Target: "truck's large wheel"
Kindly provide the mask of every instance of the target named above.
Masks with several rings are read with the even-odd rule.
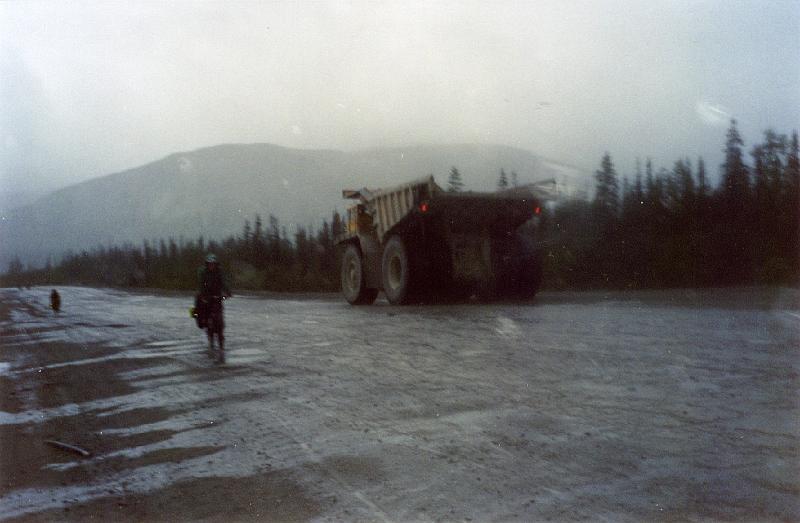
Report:
[[[346,247],[342,260],[341,279],[342,291],[346,299],[350,304],[357,305],[368,305],[374,302],[378,293],[378,289],[371,289],[366,287],[366,279],[360,251],[356,245],[351,244]]]
[[[382,261],[382,277],[383,289],[387,299],[391,304],[396,305],[405,304],[409,302],[411,298],[411,285],[412,279],[410,262],[406,246],[400,236],[393,236],[388,242],[384,250]]]
[[[532,299],[541,287],[543,274],[543,270],[541,261],[535,257],[527,257],[522,260],[519,270],[518,285],[516,295],[523,299]]]

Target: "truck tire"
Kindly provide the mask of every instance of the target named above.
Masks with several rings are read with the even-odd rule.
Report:
[[[348,302],[353,305],[368,305],[374,302],[378,293],[378,289],[371,289],[366,287],[366,279],[360,250],[355,244],[348,244],[342,257],[341,280],[341,284],[342,292]]]
[[[393,305],[408,304],[411,299],[411,288],[412,278],[410,261],[405,243],[400,236],[395,235],[391,237],[384,249],[382,260],[382,277],[383,289],[387,299]]]
[[[543,275],[542,263],[537,257],[525,257],[519,269],[517,296],[522,299],[532,299],[536,294],[540,288]]]

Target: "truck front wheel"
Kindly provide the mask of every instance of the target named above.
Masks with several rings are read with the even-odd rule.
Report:
[[[387,299],[392,305],[399,305],[409,303],[411,296],[411,271],[410,262],[406,246],[400,236],[392,236],[385,247],[382,259],[382,277],[383,289]]]
[[[375,301],[378,291],[377,289],[371,289],[366,287],[366,279],[360,250],[355,244],[348,244],[342,258],[341,283],[342,291],[347,301],[353,305],[367,305],[371,304]]]

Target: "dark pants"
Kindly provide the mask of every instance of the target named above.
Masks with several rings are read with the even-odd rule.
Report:
[[[222,296],[208,296],[200,295],[197,300],[203,319],[203,323],[208,335],[209,345],[209,349],[214,349],[214,335],[217,335],[219,350],[219,361],[224,362],[224,320]]]
[[[224,320],[223,307],[221,298],[215,297],[211,297],[205,304],[206,327],[211,335],[214,333],[218,333],[221,335],[224,330]]]

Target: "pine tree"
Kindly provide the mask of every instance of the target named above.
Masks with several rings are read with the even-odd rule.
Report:
[[[783,176],[784,188],[782,192],[783,196],[781,207],[786,210],[784,233],[784,252],[790,268],[790,275],[796,282],[800,274],[800,148],[798,144],[798,132],[794,130],[787,146],[786,162]]]
[[[677,202],[679,205],[678,212],[686,219],[690,219],[695,206],[696,191],[694,179],[691,170],[691,162],[687,159],[676,161],[673,172],[678,191]]]
[[[709,189],[706,174],[704,161],[702,157],[699,157],[697,166],[698,176],[697,174],[698,180],[697,195],[698,199],[703,200],[708,196]]]
[[[681,203],[681,193],[679,181],[679,172],[682,168],[682,160],[675,161],[675,163],[671,174],[665,173],[663,177],[665,184],[666,191],[665,192],[666,201],[665,201],[667,209],[673,210],[677,211]]]
[[[747,206],[750,189],[750,183],[748,170],[744,162],[742,153],[743,141],[736,126],[736,120],[732,119],[728,132],[725,149],[725,161],[722,165],[722,184],[721,191],[729,211],[733,212]]]
[[[608,221],[612,221],[618,216],[619,200],[619,187],[616,173],[609,153],[605,153],[601,162],[601,169],[595,172],[596,188],[594,203],[595,208],[601,220]]]
[[[638,157],[636,160],[636,174],[635,178],[633,192],[634,190],[634,198],[637,205],[641,206],[644,202],[644,193],[642,180],[641,163]]]
[[[785,174],[784,178],[787,192],[792,193],[796,195],[800,185],[800,146],[798,143],[798,135],[797,130],[793,131],[791,139],[788,146]]]
[[[638,202],[635,201],[635,193],[629,181],[627,176],[623,176],[622,193],[622,214],[624,218],[629,217],[633,212]]]
[[[263,223],[260,215],[256,213],[254,224],[254,228],[251,239],[251,263],[257,266],[263,264],[264,260],[268,257],[268,245],[264,238]]]
[[[770,190],[777,196],[782,191],[782,180],[784,168],[783,159],[785,157],[788,143],[786,136],[777,134],[774,130],[767,130],[764,134],[764,140],[763,149],[765,166]]]
[[[593,253],[596,274],[602,285],[614,285],[624,270],[622,262],[622,249],[619,243],[618,226],[619,204],[619,186],[616,173],[609,153],[605,153],[601,162],[601,169],[595,172],[595,177],[597,181],[594,200],[592,204],[592,213],[597,233]]]
[[[509,184],[507,176],[503,168],[501,168],[497,186],[500,191],[507,189]]]
[[[332,235],[331,228],[327,220],[323,220],[322,226],[317,235],[316,240],[320,250],[320,270],[324,279],[331,282],[333,278],[333,270],[337,265],[334,250],[334,240]]]
[[[765,164],[765,155],[763,146],[759,144],[754,146],[751,152],[751,156],[753,161],[753,187],[756,204],[760,206],[767,204],[769,189],[769,181],[767,171]]]
[[[255,218],[253,234],[253,242],[256,243],[261,242],[263,238],[263,225],[262,220],[259,214],[256,214]]]
[[[780,135],[772,130],[766,130],[763,143],[755,146],[752,151],[753,163],[755,214],[755,232],[752,242],[759,272],[755,275],[760,282],[772,282],[785,280],[792,271],[791,267],[797,265],[793,262],[797,257],[797,200],[790,197],[791,191],[786,179],[790,178],[788,165],[791,159],[791,141],[784,135]]]
[[[271,214],[268,216],[269,223],[269,227],[267,235],[267,248],[269,261],[276,265],[283,258],[279,222],[278,218]]]
[[[712,240],[712,223],[714,214],[713,201],[710,195],[710,190],[706,174],[705,164],[702,157],[698,157],[697,164],[697,179],[696,202],[693,224],[693,235],[694,243],[693,247],[694,263],[694,285],[707,285],[712,283],[717,275],[712,273],[713,267],[705,260],[707,254],[712,251],[714,244]]]
[[[461,175],[457,168],[453,166],[450,171],[448,182],[448,192],[461,192],[464,186]]]
[[[512,171],[511,174],[511,183],[513,187],[518,187],[518,174],[514,171]]]
[[[331,227],[332,235],[335,241],[337,237],[341,236],[345,231],[345,225],[338,211],[334,211],[332,217]]]
[[[647,204],[650,209],[656,204],[656,200],[657,186],[655,178],[654,178],[652,162],[649,157],[646,161],[646,167],[645,171],[646,175],[646,194]]]
[[[737,129],[735,120],[731,120],[731,125],[726,135],[725,160],[721,166],[722,174],[722,181],[719,189],[721,206],[715,220],[717,242],[715,256],[719,260],[717,270],[720,282],[726,284],[735,283],[740,284],[752,281],[753,256],[752,243],[753,231],[755,219],[751,199],[751,189],[748,169],[743,160],[743,141]]]

